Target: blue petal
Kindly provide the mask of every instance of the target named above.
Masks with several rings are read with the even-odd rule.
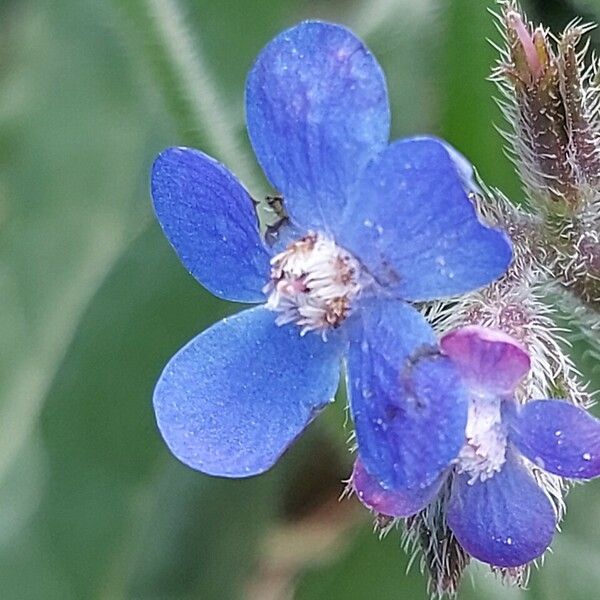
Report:
[[[301,338],[297,326],[276,326],[273,314],[263,307],[255,307],[219,322],[192,340],[174,356],[163,371],[154,393],[154,406],[159,428],[169,448],[177,458],[191,467],[209,474],[231,477],[244,477],[260,473],[270,468],[292,442],[333,397],[338,384],[340,345],[332,341],[326,343],[313,333]]]
[[[504,234],[481,224],[464,188],[463,178],[466,174],[460,171],[443,143],[433,138],[416,138],[394,143],[366,169],[359,191],[348,205],[337,240],[361,259],[378,282],[406,300],[423,301],[458,295],[487,285],[504,273],[511,262],[512,254],[509,242]]]
[[[259,161],[271,184],[284,195],[288,212],[297,223],[303,227],[328,231],[337,224],[351,186],[357,181],[358,175],[370,159],[388,144],[390,118],[387,91],[384,76],[376,60],[360,40],[344,27],[312,21],[303,23],[279,35],[261,52],[248,78],[246,92],[246,105],[249,136]]]
[[[397,491],[384,489],[365,469],[360,460],[357,460],[354,466],[351,482],[354,490],[361,503],[371,510],[383,515],[395,517],[410,517],[424,508],[434,499],[446,478],[443,474],[431,485],[423,488],[419,487],[412,490],[405,490]]]
[[[260,238],[255,210],[251,198],[234,176],[221,164],[199,151],[186,148],[169,148],[157,157],[152,170],[152,193],[155,211],[165,234],[176,251],[181,261],[192,275],[213,294],[225,299],[242,302],[261,302],[265,298],[261,290],[269,276],[269,255]]]
[[[362,319],[356,321],[352,327],[348,363],[348,388],[352,415],[354,420],[361,459],[366,469],[386,489],[405,489],[429,486],[457,455],[463,443],[467,414],[467,397],[457,372],[449,359],[438,354],[434,333],[423,317],[409,306],[398,302],[382,301],[364,309]]]
[[[527,563],[542,555],[551,543],[556,524],[556,516],[552,504],[530,474],[513,457],[509,457],[503,468],[490,479],[469,484],[470,475],[464,474],[455,476],[452,492],[447,514],[447,522],[459,542],[467,552],[477,559],[497,567],[516,567]]]
[[[595,418],[584,410],[565,401],[555,400],[540,400],[530,402],[509,416],[510,430],[510,438],[524,455],[545,470],[563,477],[589,479],[600,475],[600,420]]]

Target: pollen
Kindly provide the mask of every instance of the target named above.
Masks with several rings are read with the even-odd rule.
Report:
[[[296,323],[301,329],[301,335],[314,331],[321,332],[325,337],[327,330],[338,328],[351,312],[353,303],[362,289],[362,271],[360,263],[348,252],[333,241],[319,233],[311,232],[291,243],[284,251],[271,258],[271,279],[263,290],[268,296],[267,307],[279,314],[275,320],[278,325]]]

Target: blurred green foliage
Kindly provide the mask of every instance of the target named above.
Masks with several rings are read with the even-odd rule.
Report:
[[[485,37],[496,37],[485,1],[467,0],[292,1],[118,0],[108,3],[91,0],[3,0],[0,11],[0,598],[14,600],[155,598],[225,600],[251,597],[248,584],[264,561],[265,538],[290,522],[301,522],[322,499],[334,497],[349,469],[343,407],[340,401],[269,475],[246,481],[223,481],[190,471],[169,455],[155,428],[151,406],[152,388],[164,362],[188,339],[235,307],[216,301],[185,274],[152,218],[147,187],[148,172],[154,155],[167,144],[195,144],[219,157],[244,177],[258,197],[269,192],[252,161],[243,126],[243,90],[245,75],[259,49],[283,28],[303,18],[316,17],[346,23],[367,39],[388,75],[396,137],[427,131],[444,135],[477,164],[484,178],[518,198],[518,185],[491,122],[501,122],[486,77],[495,56]],[[424,581],[416,569],[405,575],[407,561],[395,533],[379,543],[364,515],[341,533],[342,543],[331,547],[326,561],[306,559],[288,583],[298,599],[426,598]],[[599,586],[600,484],[577,488],[569,497],[570,511],[544,571],[533,573],[530,592],[504,589],[480,569],[474,569],[474,585],[465,580],[463,598],[583,599],[595,598]]]

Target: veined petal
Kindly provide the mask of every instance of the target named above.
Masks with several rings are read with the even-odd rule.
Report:
[[[325,343],[318,335],[300,336],[297,326],[275,326],[274,314],[263,307],[255,307],[221,321],[196,337],[179,351],[166,366],[155,389],[154,406],[159,428],[169,448],[178,459],[193,468],[209,474],[231,477],[245,477],[260,473],[268,469],[325,405],[332,400],[338,383],[341,346],[335,339]]]
[[[600,420],[594,417],[585,410],[565,401],[557,400],[535,400],[515,410],[509,415],[510,431],[509,435],[511,440],[526,457],[545,470],[563,477],[589,479],[600,475]]]
[[[510,457],[499,472],[489,479],[469,484],[469,474],[455,475],[447,516],[447,522],[459,542],[468,553],[479,560],[498,567],[515,567],[523,565],[541,556],[551,543],[556,524],[556,515],[551,502],[524,467],[516,461],[514,457]]]
[[[360,501],[368,508],[380,514],[395,517],[407,517],[415,514],[427,506],[435,498],[446,476],[442,475],[429,486],[406,490],[397,491],[384,489],[375,478],[367,472],[359,459],[355,463],[351,480],[352,487]]]
[[[336,227],[350,189],[369,160],[388,144],[390,118],[387,90],[383,73],[375,58],[358,38],[343,26],[309,20],[282,33],[262,51],[249,75],[246,90],[246,105],[248,132],[259,162],[272,185],[285,197],[286,207],[292,218],[301,226],[330,232]]]
[[[170,148],[158,155],[152,170],[152,193],[156,215],[166,236],[189,272],[204,286],[215,295],[228,300],[243,302],[260,302],[264,300],[262,289],[270,276],[269,253],[260,238],[257,219],[251,198],[234,176],[221,164],[198,150],[186,148]]]
[[[424,301],[453,296],[474,290],[490,283],[505,272],[512,260],[512,250],[505,234],[485,226],[480,222],[464,188],[465,168],[457,165],[443,142],[432,138],[415,138],[392,143],[365,171],[358,191],[347,206],[337,240],[363,262],[378,282],[405,300]]]
[[[497,396],[512,394],[519,383],[523,379],[530,369],[530,357],[523,345],[509,335],[497,330],[476,326],[466,326],[449,332],[440,339],[440,346],[443,352],[453,360],[470,387]]]
[[[463,443],[467,412],[467,396],[456,370],[449,360],[438,352],[435,335],[421,314],[403,302],[379,301],[363,309],[362,317],[351,324],[348,363],[348,389],[351,411],[355,426],[361,460],[367,470],[385,489],[402,490],[430,486],[457,455]]]

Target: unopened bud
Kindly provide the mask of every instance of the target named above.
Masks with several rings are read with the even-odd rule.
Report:
[[[519,13],[510,9],[506,14],[507,33],[514,63],[515,75],[526,85],[531,85],[537,82],[547,69],[550,62],[550,57],[546,47],[544,31],[540,28],[531,33]]]
[[[514,1],[504,2],[501,20],[507,46],[495,75],[508,102],[502,108],[514,131],[508,138],[512,145],[529,198],[536,208],[555,214],[576,214],[583,209],[589,196],[589,187],[600,180],[600,139],[598,121],[594,118],[591,94],[594,90],[584,66],[585,47],[580,53],[577,48],[582,36],[590,28],[579,25],[569,25],[553,48],[549,33],[542,26],[535,28],[525,18]]]

